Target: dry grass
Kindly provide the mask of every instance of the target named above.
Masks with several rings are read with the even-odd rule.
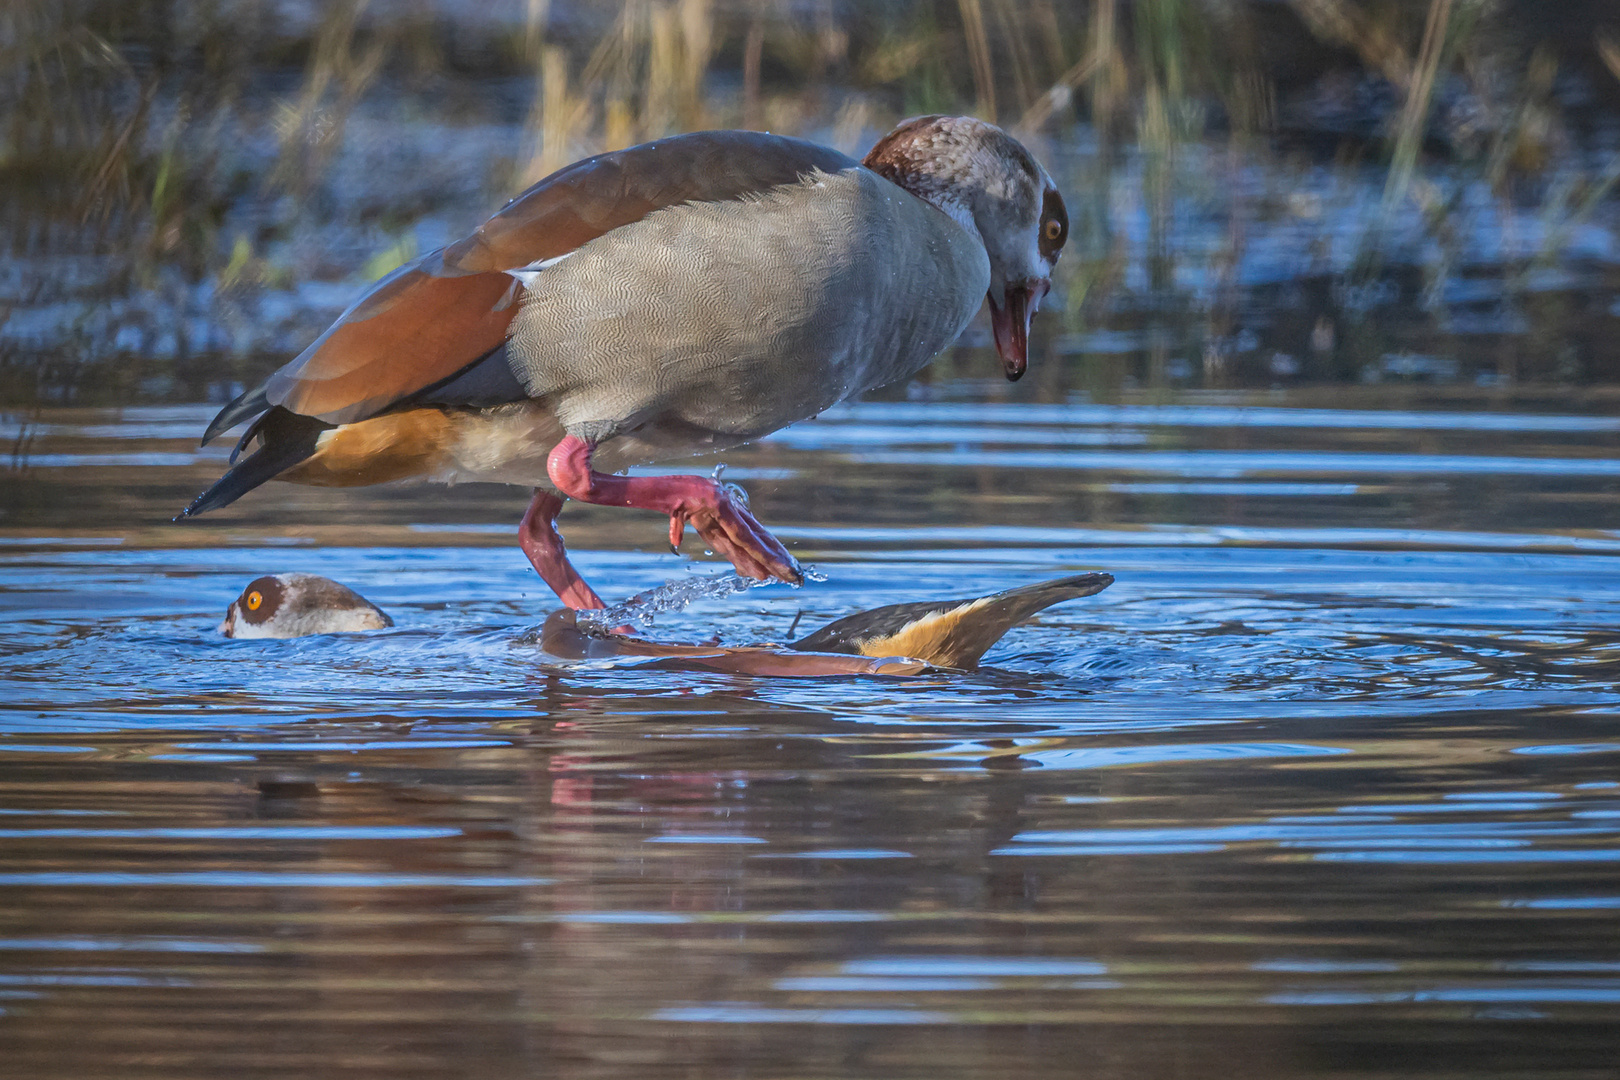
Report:
[[[1026,136],[1074,119],[1089,121],[1108,146],[1132,139],[1169,160],[1180,143],[1205,136],[1212,103],[1235,135],[1264,130],[1274,117],[1275,95],[1246,28],[1254,13],[1240,0],[903,0],[834,17],[832,7],[758,0],[525,0],[512,49],[490,67],[527,69],[534,83],[525,146],[503,180],[528,182],[583,154],[703,126],[747,126],[821,135],[850,146],[905,112],[948,108],[1014,122]],[[219,116],[212,99],[232,100],[248,74],[304,57],[299,88],[273,106],[279,156],[265,183],[304,199],[317,189],[344,140],[348,118],[390,69],[431,64],[434,34],[408,37],[370,15],[366,0],[330,4],[305,41],[255,42],[253,29],[277,18],[272,0],[150,0],[140,14],[159,30],[140,31],[118,0],[12,0],[0,14],[0,95],[5,114],[0,169],[14,198],[23,188],[45,204],[7,215],[13,246],[37,243],[15,233],[92,223],[125,250],[143,229],[161,253],[183,243],[170,217],[212,179],[199,133]],[[1486,0],[1432,0],[1418,20],[1411,5],[1375,0],[1288,0],[1304,25],[1323,42],[1352,52],[1399,91],[1403,103],[1389,133],[1391,202],[1403,198],[1424,139],[1437,79],[1453,66],[1470,64],[1465,31],[1481,19]],[[173,100],[174,73],[130,61],[162,27],[191,18],[211,27],[203,56],[224,55],[241,71],[202,71],[199,84]],[[1491,166],[1501,170],[1530,156],[1497,137]],[[196,66],[196,51],[170,63]]]
[[[374,40],[357,48],[356,28],[369,0],[342,0],[329,9],[314,39],[302,87],[294,99],[278,104],[275,123],[281,155],[269,182],[304,197],[317,185],[343,140],[345,126],[358,101],[375,81],[389,49],[386,40]]]
[[[1469,86],[1487,120],[1477,153],[1458,149],[1452,165],[1482,176],[1506,199],[1520,176],[1563,171],[1544,187],[1548,235],[1558,242],[1620,184],[1620,165],[1583,172],[1558,155],[1560,114],[1552,89],[1563,61],[1548,48],[1518,52],[1483,30],[1505,0],[1288,0],[1287,7],[1234,0],[908,0],[840,6],[772,0],[523,0],[512,23],[469,45],[430,20],[408,26],[363,0],[335,0],[306,28],[284,26],[276,0],[10,0],[0,7],[0,249],[26,255],[94,250],[128,260],[127,285],[173,270],[230,289],[293,283],[315,273],[270,251],[292,247],[282,222],[239,224],[244,203],[288,202],[305,219],[324,214],[356,115],[406,85],[434,123],[454,109],[518,130],[507,153],[464,162],[486,193],[511,192],[584,155],[698,127],[743,126],[811,136],[855,154],[903,114],[963,110],[1011,124],[1052,161],[1086,123],[1097,155],[1062,167],[1076,232],[1066,273],[1073,330],[1081,296],[1112,290],[1124,264],[1114,218],[1118,169],[1139,167],[1149,230],[1151,287],[1174,292],[1178,204],[1223,182],[1187,169],[1188,153],[1225,145],[1228,169],[1243,155],[1264,155],[1279,115],[1278,88],[1257,27],[1293,11],[1300,37],[1393,89],[1396,106],[1355,155],[1385,162],[1384,215],[1420,205],[1436,238],[1447,234],[1451,203],[1422,181],[1444,87]],[[372,247],[323,277],[376,272],[414,251],[421,204],[393,205],[379,176]],[[1233,203],[1230,248],[1210,265],[1236,266],[1246,231]],[[1620,80],[1620,46],[1606,40],[1592,47]],[[273,130],[269,155],[231,142]]]
[[[1386,209],[1404,199],[1414,171],[1428,121],[1436,79],[1444,53],[1454,0],[1431,0],[1422,38],[1414,61],[1405,66],[1399,84],[1404,92],[1404,100],[1396,125],[1391,167],[1386,185],[1384,203]]]

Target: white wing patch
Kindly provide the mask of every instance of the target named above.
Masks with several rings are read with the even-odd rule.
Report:
[[[511,269],[505,272],[516,279],[525,288],[532,288],[542,271],[570,257],[575,252],[571,251],[561,255],[535,262],[522,267]]]

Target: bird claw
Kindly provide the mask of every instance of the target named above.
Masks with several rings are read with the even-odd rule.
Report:
[[[624,477],[598,473],[590,465],[593,445],[571,434],[558,443],[547,459],[548,475],[562,493],[585,502],[660,510],[670,516],[669,543],[677,551],[686,526],[689,522],[713,551],[729,560],[740,575],[762,581],[774,578],[796,585],[803,584],[804,573],[787,549],[751,515],[745,494],[731,485],[696,476]]]
[[[709,548],[729,560],[740,575],[762,581],[774,578],[796,586],[803,583],[803,572],[794,558],[778,540],[755,519],[748,508],[747,499],[735,485],[712,484],[707,498],[690,499],[671,515],[671,547],[677,547],[686,524],[690,523]]]

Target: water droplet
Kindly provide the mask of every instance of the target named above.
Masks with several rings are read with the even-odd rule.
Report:
[[[740,486],[734,483],[727,483],[722,485],[724,490],[733,502],[746,512],[750,507],[749,498],[745,490]]]
[[[775,583],[744,578],[734,572],[715,575],[698,575],[667,581],[664,585],[640,593],[618,604],[600,610],[581,610],[576,613],[576,625],[588,632],[604,633],[612,628],[624,625],[651,626],[659,614],[681,611],[698,600],[722,599],[753,588]]]

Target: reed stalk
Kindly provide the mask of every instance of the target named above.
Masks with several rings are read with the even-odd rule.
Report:
[[[963,26],[963,31],[976,91],[976,113],[980,118],[994,122],[997,116],[995,83],[990,47],[980,0],[958,0]]]
[[[675,102],[678,91],[680,59],[678,16],[673,7],[657,6],[648,11],[648,55],[641,117],[644,137],[655,137],[672,131],[675,121]]]
[[[1021,133],[1032,134],[1040,130],[1056,112],[1070,104],[1074,91],[1092,75],[1106,59],[1094,53],[1083,58],[1067,70],[1043,93],[1034,100],[1014,127]]]
[[[1383,199],[1383,211],[1385,218],[1406,196],[1422,145],[1431,107],[1436,77],[1445,50],[1447,26],[1451,18],[1453,0],[1431,0],[1417,57],[1407,84],[1402,108],[1396,123],[1394,148]]]
[[[765,36],[763,21],[756,15],[749,27],[744,47],[742,127],[750,129],[760,129],[762,116],[760,98],[760,73]]]
[[[1355,52],[1368,67],[1380,72],[1393,85],[1404,92],[1409,91],[1413,73],[1413,61],[1403,38],[1396,8],[1380,8],[1373,12],[1364,12],[1348,0],[1288,0],[1289,4],[1315,36],[1322,40],[1347,47]]]
[[[529,163],[521,178],[525,187],[570,163],[577,155],[581,138],[589,124],[591,109],[590,101],[573,94],[570,82],[568,52],[560,46],[546,46],[541,51],[537,76],[538,94],[531,113],[530,130],[538,132],[538,141]]]
[[[305,196],[318,184],[342,142],[347,119],[379,73],[389,48],[381,38],[356,51],[355,40],[358,22],[370,0],[346,0],[332,8],[317,35],[299,95],[279,107],[277,123],[281,155],[270,177],[270,184]]]
[[[679,51],[680,123],[685,131],[708,127],[708,117],[705,84],[715,42],[713,0],[679,0]]]
[[[1118,40],[1117,0],[1094,0],[1089,31],[1091,55],[1095,58],[1091,73],[1090,110],[1092,122],[1105,146],[1112,142],[1108,137],[1115,130],[1128,89],[1128,75]]]
[[[1030,7],[1026,0],[991,0],[999,37],[1010,57],[1010,68],[1017,96],[1017,106],[1020,112],[1027,110],[1035,99],[1037,78],[1031,51],[1033,36],[1024,23]]]

